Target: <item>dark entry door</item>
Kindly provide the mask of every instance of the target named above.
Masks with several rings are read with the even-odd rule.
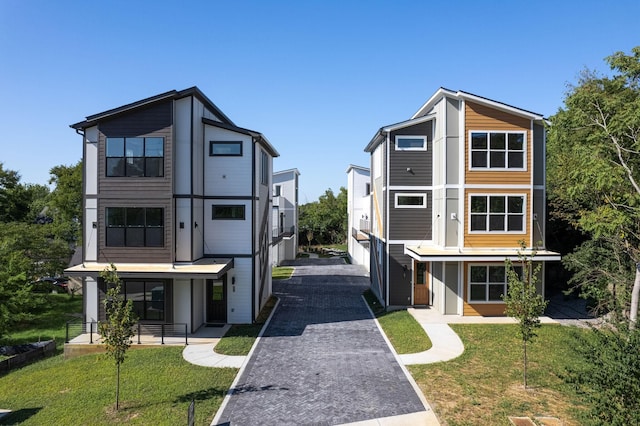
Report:
[[[226,304],[227,306],[226,275],[222,279],[212,280],[207,280],[207,322],[213,323],[218,322],[226,323],[227,317],[227,311]]]

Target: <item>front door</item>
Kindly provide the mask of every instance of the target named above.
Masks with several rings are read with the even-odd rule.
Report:
[[[429,305],[429,298],[428,275],[428,262],[414,262],[414,305]]]
[[[225,323],[227,320],[227,311],[226,306],[227,302],[226,279],[226,274],[222,279],[212,280],[207,280],[207,322],[212,323]]]

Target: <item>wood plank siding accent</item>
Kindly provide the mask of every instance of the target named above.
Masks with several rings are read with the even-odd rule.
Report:
[[[463,316],[504,316],[506,307],[505,303],[488,303],[472,304],[468,303],[468,262],[464,262],[463,285]]]
[[[104,120],[98,123],[98,194],[98,262],[143,262],[148,263],[173,261],[173,241],[174,205],[172,188],[173,158],[173,101],[170,100],[134,110],[120,116]],[[106,230],[105,211],[106,207],[159,207],[164,209],[164,247],[106,247]],[[106,138],[111,137],[164,137],[164,177],[106,177]]]
[[[530,220],[531,204],[533,201],[531,189],[498,189],[492,188],[490,189],[466,189],[464,196],[464,247],[476,248],[499,247],[515,248],[520,247],[519,241],[524,240],[528,245],[531,240],[531,235],[532,221]],[[495,233],[491,232],[483,233],[475,233],[471,234],[469,231],[470,227],[469,198],[469,194],[525,194],[525,216],[524,221],[525,229],[525,233]]]
[[[467,184],[503,184],[507,182],[511,184],[531,184],[532,164],[532,141],[531,120],[478,104],[471,102],[465,102],[465,180]],[[469,165],[469,131],[484,130],[526,131],[526,171],[471,171]]]

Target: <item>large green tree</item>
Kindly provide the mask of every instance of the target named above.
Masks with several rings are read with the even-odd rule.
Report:
[[[82,225],[82,162],[81,161],[71,166],[61,165],[53,167],[50,171],[51,176],[49,183],[55,185],[48,199],[47,207],[48,207],[51,215],[56,233],[59,237],[71,242],[79,242]]]
[[[310,231],[313,235],[313,239],[320,244],[336,244],[345,243],[347,236],[347,190],[342,186],[337,196],[329,188],[317,201],[300,206],[299,213],[299,217],[300,241],[307,241],[307,233]]]
[[[589,288],[595,286],[602,291],[602,281],[589,277],[602,277],[598,270],[614,275],[619,284],[614,291],[610,283],[600,297],[609,299],[608,308],[618,307],[621,314],[627,316],[632,323],[636,322],[638,299],[640,292],[640,164],[640,46],[632,49],[631,56],[619,51],[606,59],[612,70],[611,76],[602,76],[590,71],[583,71],[576,85],[569,87],[563,106],[551,119],[548,141],[548,164],[550,201],[556,213],[560,212],[564,219],[588,235],[591,239],[577,250],[568,266],[581,273],[585,281],[578,283],[584,294],[595,293]],[[593,255],[594,241],[604,242],[614,253],[605,260],[612,264],[607,267],[598,262],[575,261]],[[625,281],[622,277],[635,269],[635,280]]]

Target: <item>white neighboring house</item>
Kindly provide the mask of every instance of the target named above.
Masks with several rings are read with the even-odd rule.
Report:
[[[106,285],[98,274],[111,264],[116,266],[125,298],[133,301],[134,309],[141,323],[184,324],[191,333],[207,323],[252,323],[271,294],[271,271],[270,267],[272,160],[278,153],[262,134],[237,126],[196,87],[179,91],[171,91],[87,117],[84,121],[71,125],[83,139],[83,254],[81,263],[66,270],[67,275],[82,278],[84,321],[93,322],[105,319],[104,304]]]
[[[272,265],[276,266],[285,261],[295,260],[298,249],[298,185],[300,173],[296,168],[273,173],[273,195],[272,224],[273,228],[272,235],[271,258]]]
[[[362,265],[369,271],[370,267],[369,235],[370,229],[370,205],[370,169],[363,167],[354,165],[350,165],[346,171],[348,180],[347,190],[348,202],[348,229],[350,234],[348,238],[348,252],[352,263]]]

